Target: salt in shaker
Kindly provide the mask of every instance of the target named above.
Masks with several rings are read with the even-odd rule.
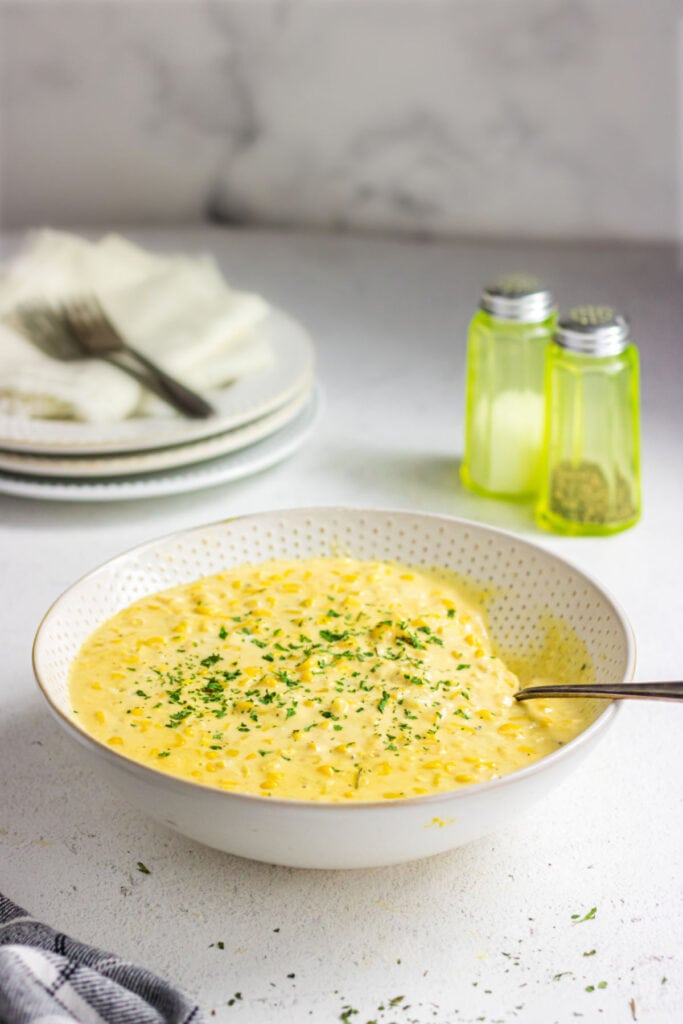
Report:
[[[461,471],[462,482],[470,489],[486,496],[517,500],[528,499],[536,495],[543,433],[544,401],[544,360],[555,322],[555,303],[551,292],[533,276],[516,274],[504,277],[482,291],[479,309],[471,323],[468,337],[465,448]]]

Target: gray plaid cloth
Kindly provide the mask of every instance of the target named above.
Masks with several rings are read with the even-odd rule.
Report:
[[[105,952],[75,941],[30,917],[22,909],[0,894],[0,1024],[145,1024],[203,1024],[204,1019],[199,1008],[187,996],[147,970]]]

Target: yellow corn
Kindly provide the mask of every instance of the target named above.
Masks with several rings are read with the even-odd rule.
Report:
[[[501,725],[497,728],[497,732],[502,735],[518,735],[522,730],[522,726],[512,722],[508,722]]]

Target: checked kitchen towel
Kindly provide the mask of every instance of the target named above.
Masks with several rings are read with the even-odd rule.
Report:
[[[75,941],[32,918],[0,893],[0,1024],[145,1024],[205,1024],[201,1011],[186,995],[147,970],[105,952]]]

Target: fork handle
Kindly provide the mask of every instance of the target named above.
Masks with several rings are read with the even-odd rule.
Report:
[[[124,357],[128,358],[146,371],[142,381],[148,388],[185,415],[195,418],[207,418],[215,414],[214,408],[198,394],[168,375],[157,365],[151,361],[143,354],[127,345],[125,349],[109,356],[109,361],[123,370],[128,369]]]
[[[628,698],[670,700],[683,701],[683,681],[663,681],[657,682],[606,684],[578,684],[535,686],[524,688],[513,695],[519,701],[536,698],[585,696],[583,697]]]

